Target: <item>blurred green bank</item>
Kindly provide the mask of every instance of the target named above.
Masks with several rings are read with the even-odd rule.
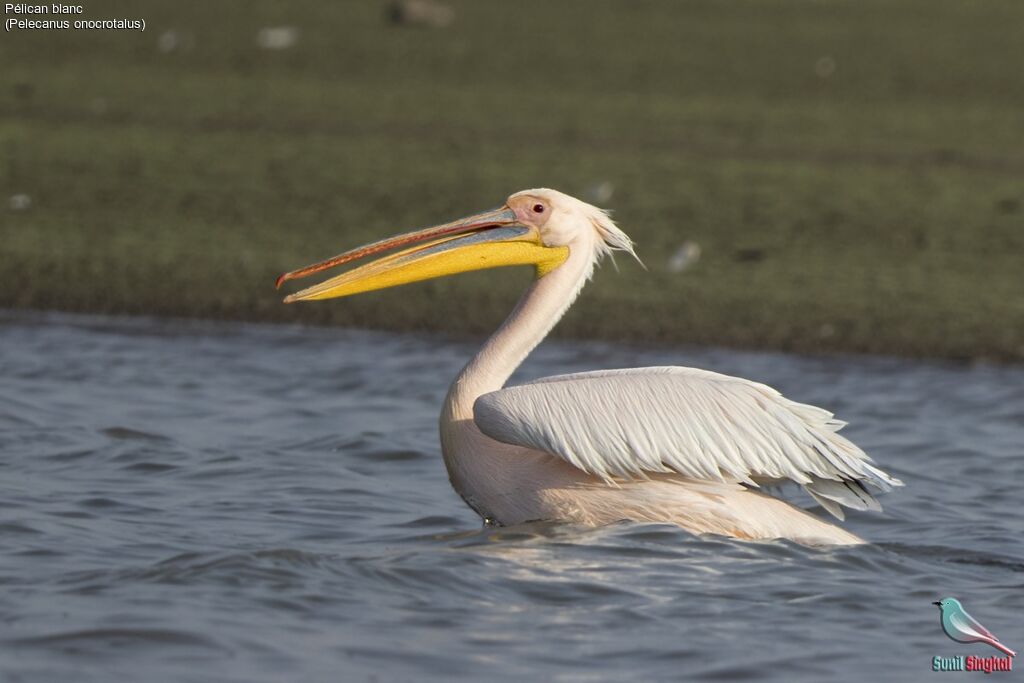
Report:
[[[146,31],[11,31],[0,36],[0,306],[323,323],[478,334],[497,326],[530,276],[527,271],[485,272],[322,304],[285,306],[272,284],[277,274],[376,238],[494,206],[517,189],[552,186],[612,209],[621,227],[635,239],[648,270],[619,258],[619,273],[606,264],[557,331],[569,337],[817,351],[875,352],[937,357],[1024,360],[1024,4],[1018,0],[776,0],[448,2],[446,21],[409,19],[385,2],[218,2],[92,2],[84,7],[89,18],[145,18]]]

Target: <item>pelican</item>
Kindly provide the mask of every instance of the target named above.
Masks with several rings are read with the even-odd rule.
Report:
[[[812,545],[864,543],[858,536],[763,491],[762,485],[791,481],[801,486],[826,511],[842,521],[844,508],[881,511],[872,491],[886,491],[903,483],[873,465],[870,457],[838,432],[845,424],[823,409],[791,401],[765,384],[695,368],[669,367],[605,370],[553,376],[506,388],[505,382],[569,308],[604,256],[620,250],[636,258],[633,242],[604,211],[553,189],[532,189],[512,194],[500,208],[437,226],[378,241],[278,277],[277,284],[371,256],[379,258],[286,297],[285,303],[335,298],[468,271],[514,265],[531,265],[536,275],[510,315],[455,378],[444,401],[439,424],[443,457],[453,489],[489,524],[512,525],[541,519],[596,526],[625,520],[674,524],[694,534],[714,534],[743,539],[788,539]]]

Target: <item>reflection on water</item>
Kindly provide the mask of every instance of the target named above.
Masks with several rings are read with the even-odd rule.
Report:
[[[520,377],[611,367],[670,364],[694,365],[770,383],[797,400],[819,404],[851,422],[847,433],[908,486],[882,499],[886,515],[849,513],[848,526],[875,544],[821,552],[784,542],[752,543],[690,536],[669,526],[623,524],[595,530],[547,523],[486,530],[449,487],[437,446],[436,419],[443,393],[474,346],[429,338],[337,330],[7,313],[0,321],[0,646],[0,674],[13,680],[214,680],[218,681],[516,679],[567,681],[714,678],[922,680],[934,655],[991,654],[983,645],[957,645],[941,634],[932,600],[953,594],[1011,647],[1024,648],[1024,522],[1019,508],[1024,469],[1024,369],[986,366],[964,367],[886,359],[822,358],[690,349],[653,351],[602,344],[546,344],[531,358]]]

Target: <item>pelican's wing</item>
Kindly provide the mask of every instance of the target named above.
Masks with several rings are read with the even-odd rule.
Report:
[[[769,386],[704,370],[679,367],[656,367],[636,369],[599,371],[551,377],[485,394],[474,405],[474,422],[484,434],[499,441],[544,451],[558,456],[578,468],[606,479],[646,477],[648,473],[674,472],[696,479],[737,481],[756,486],[756,479],[790,479],[802,485],[831,513],[842,519],[840,504],[856,509],[882,509],[864,486],[885,490],[903,483],[872,465],[868,455],[836,432],[845,424],[820,408],[789,401]]]

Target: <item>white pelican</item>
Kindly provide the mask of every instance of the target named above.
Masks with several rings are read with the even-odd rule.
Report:
[[[442,452],[452,486],[489,523],[508,525],[537,520],[559,520],[586,525],[601,525],[623,520],[672,523],[696,534],[710,533],[745,539],[786,538],[810,544],[854,544],[863,540],[788,503],[758,491],[759,484],[790,480],[802,486],[823,508],[841,520],[842,508],[881,511],[869,488],[883,491],[902,483],[876,467],[864,452],[836,432],[845,424],[823,409],[790,401],[764,384],[694,368],[664,367],[596,371],[545,378],[505,388],[506,380],[568,309],[602,257],[617,249],[636,257],[632,242],[601,209],[551,189],[532,189],[513,194],[502,207],[450,223],[376,242],[279,277],[277,284],[382,252],[404,248],[284,298],[286,303],[340,297],[461,272],[511,265],[534,265],[535,277],[511,314],[452,382],[439,419]]]

